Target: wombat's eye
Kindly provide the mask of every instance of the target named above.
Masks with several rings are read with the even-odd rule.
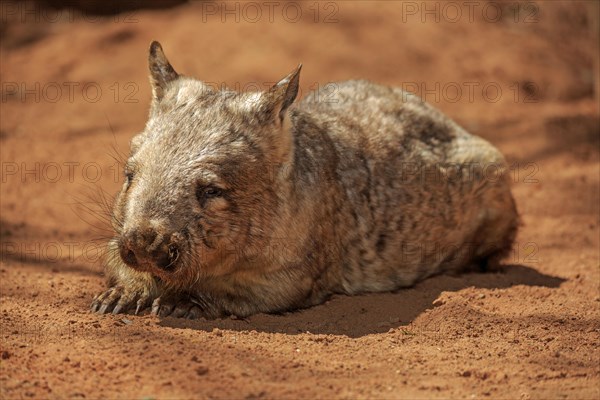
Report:
[[[199,185],[196,191],[196,196],[199,202],[203,205],[206,200],[213,198],[222,196],[223,192],[220,188],[213,186],[207,186]]]
[[[127,171],[124,172],[125,178],[125,184],[127,188],[129,187],[132,181],[134,176],[133,172],[125,170]]]
[[[213,187],[208,187],[204,192],[204,196],[207,197],[216,197],[221,195],[221,193],[220,189]]]

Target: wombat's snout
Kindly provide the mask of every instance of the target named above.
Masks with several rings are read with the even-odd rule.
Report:
[[[170,270],[174,269],[176,262],[179,257],[180,247],[179,234],[164,234],[152,227],[144,227],[142,228],[134,228],[124,233],[119,240],[119,249],[122,260],[128,265],[135,268],[141,264],[151,264],[163,270]]]

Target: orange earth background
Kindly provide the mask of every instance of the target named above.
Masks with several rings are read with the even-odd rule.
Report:
[[[598,2],[397,2],[189,2],[174,4],[164,1],[128,2],[71,2],[1,2],[0,51],[1,238],[0,289],[1,301],[0,398],[27,398],[521,398],[600,399],[599,151]],[[283,315],[258,315],[242,320],[191,321],[150,316],[96,315],[87,311],[93,297],[105,287],[99,253],[107,224],[89,211],[88,193],[116,193],[123,179],[118,157],[127,154],[129,138],[144,127],[150,99],[146,59],[150,41],[159,40],[177,71],[240,90],[263,89],[302,62],[301,95],[334,81],[362,78],[411,90],[502,150],[511,165],[515,196],[523,221],[515,249],[502,273],[439,276],[399,292],[351,297],[336,296],[322,306]]]

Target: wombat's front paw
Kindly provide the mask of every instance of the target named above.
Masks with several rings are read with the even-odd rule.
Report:
[[[196,319],[205,316],[205,314],[199,303],[192,298],[171,298],[163,296],[155,299],[152,305],[152,313],[161,317],[171,316],[172,317],[179,318]]]
[[[122,286],[114,286],[94,298],[91,307],[91,311],[103,314],[110,312],[114,314],[121,312],[126,312],[133,309],[134,304],[136,306],[135,311],[135,315],[148,306],[149,306],[153,299],[150,293],[147,291],[140,292],[136,290],[130,290]]]

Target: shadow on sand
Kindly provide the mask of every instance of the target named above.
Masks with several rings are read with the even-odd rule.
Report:
[[[244,319],[196,320],[193,321],[167,317],[160,320],[162,326],[210,331],[215,328],[231,330],[294,334],[303,333],[342,335],[355,338],[370,334],[387,332],[391,329],[409,325],[414,319],[426,310],[434,307],[433,303],[443,291],[457,291],[470,287],[489,289],[501,289],[518,285],[537,286],[552,288],[558,288],[565,280],[561,278],[543,274],[530,267],[519,265],[507,265],[501,273],[471,273],[458,276],[436,276],[421,282],[412,288],[402,289],[392,293],[382,293],[353,296],[335,296],[324,304],[307,309],[281,315],[272,315],[260,314]]]

